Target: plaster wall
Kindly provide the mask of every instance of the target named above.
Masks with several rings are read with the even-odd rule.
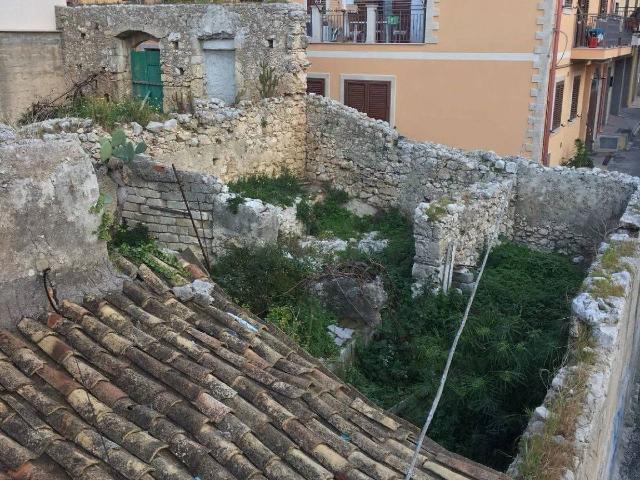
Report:
[[[0,0],[0,32],[24,31],[35,32],[51,32],[56,31],[55,14],[55,6],[66,6],[66,0]]]
[[[54,31],[48,32],[6,32],[0,31],[0,119],[11,123],[16,121],[29,107],[38,98],[62,93],[65,89],[66,84],[62,61],[61,42],[60,33]],[[0,5],[0,18],[5,18]]]

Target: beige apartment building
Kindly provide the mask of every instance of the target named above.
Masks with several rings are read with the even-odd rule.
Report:
[[[576,138],[591,146],[615,150],[624,143],[615,136],[605,135],[612,115],[631,104],[635,96],[638,74],[635,41],[637,0],[489,0],[483,2],[468,0],[307,0],[310,67],[308,77],[309,91],[332,97],[378,118],[389,121],[402,135],[419,140],[429,140],[468,149],[487,148],[502,154],[521,154],[554,166],[574,155]]]

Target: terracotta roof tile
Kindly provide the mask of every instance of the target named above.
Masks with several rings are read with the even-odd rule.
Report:
[[[51,470],[47,480],[55,480],[59,475],[85,480],[146,479],[259,480],[359,480],[400,478],[412,455],[418,429],[382,411],[343,383],[281,333],[234,304],[215,286],[212,305],[184,304],[174,298],[165,282],[144,266],[130,271],[143,281],[125,281],[122,293],[86,298],[82,306],[69,302],[62,302],[64,317],[53,313],[42,323],[25,318],[17,326],[23,337],[0,331],[0,408],[0,463],[17,467],[13,475],[36,475]],[[455,478],[470,480],[498,480],[504,476],[456,456],[428,440],[415,473],[416,480]]]

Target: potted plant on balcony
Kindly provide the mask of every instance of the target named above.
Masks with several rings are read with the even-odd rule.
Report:
[[[604,39],[604,33],[603,29],[597,28],[592,28],[587,31],[587,48],[597,48],[601,43]]]

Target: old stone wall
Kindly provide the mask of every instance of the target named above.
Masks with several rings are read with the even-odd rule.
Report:
[[[505,180],[500,182],[482,183],[474,185],[453,197],[444,196],[429,203],[423,202],[416,207],[414,215],[415,256],[412,274],[416,283],[415,287],[420,290],[425,286],[438,286],[447,291],[452,282],[454,274],[470,267],[474,268],[480,261],[480,256],[486,248],[489,238],[494,239],[498,232],[510,237],[512,224],[509,212],[509,205],[512,199],[512,180]]]
[[[131,94],[130,51],[143,41],[158,41],[165,111],[190,108],[193,100],[209,97],[217,82],[217,75],[222,74],[235,81],[235,98],[257,100],[261,61],[273,68],[279,79],[276,95],[281,96],[305,92],[306,46],[307,42],[305,29],[306,15],[302,6],[293,4],[262,4],[245,3],[224,5],[209,4],[149,5],[109,5],[56,8],[58,30],[62,30],[64,66],[68,73],[79,77],[104,70],[107,74],[100,80],[99,91],[118,97]],[[208,64],[220,66],[219,55],[231,61],[224,64],[233,68],[233,73],[217,71]],[[225,99],[229,104],[234,99]]]
[[[516,162],[505,160],[490,152],[468,152],[428,142],[413,142],[402,137],[385,122],[374,120],[356,110],[325,97],[310,95],[307,99],[307,175],[311,180],[331,182],[335,187],[346,191],[351,195],[377,207],[399,206],[408,214],[412,214],[417,204],[430,201],[443,195],[451,195],[478,182],[484,182],[504,176],[509,177],[516,171]]]
[[[559,370],[542,405],[536,409],[523,436],[525,442],[533,436],[543,434],[546,422],[553,420],[560,405],[566,405],[568,401],[577,402],[578,417],[563,421],[575,420],[574,429],[553,441],[559,445],[570,441],[573,453],[567,456],[562,477],[589,480],[604,480],[612,478],[613,459],[618,442],[626,405],[631,394],[637,369],[640,340],[640,331],[637,327],[638,310],[640,261],[638,234],[640,227],[640,194],[635,192],[617,226],[619,230],[607,237],[607,242],[600,246],[598,256],[591,267],[582,292],[573,301],[573,339],[569,347],[572,357],[578,359]],[[515,475],[528,449],[521,448],[520,455],[509,470]],[[617,249],[616,261],[612,266],[611,249]],[[579,341],[575,338],[580,329],[586,337]]]
[[[108,262],[106,245],[95,233],[100,223],[100,215],[89,213],[98,198],[98,183],[90,160],[75,139],[42,140],[38,139],[16,139],[13,131],[0,123],[0,250],[0,327],[9,328],[24,315],[36,315],[47,309],[47,299],[43,285],[42,270],[50,269],[49,277],[61,298],[81,300],[83,293],[98,292],[118,285],[118,281]]]
[[[295,95],[284,98],[270,98],[254,102],[244,101],[238,106],[231,107],[215,102],[197,101],[195,114],[175,114],[166,122],[152,122],[144,126],[134,123],[121,125],[128,138],[135,143],[144,141],[147,146],[146,153],[156,161],[168,165],[175,164],[178,169],[213,175],[226,182],[248,175],[261,173],[275,175],[286,169],[297,175],[304,175],[306,157],[305,106],[303,97]],[[89,120],[66,118],[39,122],[21,128],[18,133],[24,136],[60,135],[69,134],[78,137],[83,147],[98,164],[100,160],[100,139],[110,134]]]
[[[546,168],[530,162],[519,162],[516,191],[514,206],[514,239],[531,246],[571,254],[593,254],[594,248],[616,225],[626,206],[629,199],[640,183],[638,178],[615,172],[607,172],[596,169],[571,169],[562,167]]]
[[[63,93],[66,84],[62,61],[61,34],[57,32],[0,32],[0,121],[15,122],[29,107],[37,98]]]
[[[615,172],[607,172],[596,169],[547,168],[523,158],[498,156],[492,152],[474,151],[468,152],[426,142],[413,142],[400,137],[387,123],[370,119],[365,115],[330,99],[312,95],[307,97],[307,174],[312,180],[325,181],[372,205],[380,207],[399,206],[408,214],[413,214],[417,205],[436,201],[445,195],[452,198],[467,190],[473,184],[511,178],[516,179],[512,201],[510,237],[529,246],[572,254],[593,254],[593,249],[619,219],[628,200],[640,183],[637,178]]]
[[[237,197],[215,176],[178,170],[178,177],[195,221],[201,241],[209,256],[214,257],[222,253],[230,246],[258,246],[275,243],[281,231],[289,229],[283,209],[255,199],[246,199],[234,204],[233,199]],[[190,246],[201,257],[197,237],[173,171],[171,167],[155,162],[144,156],[138,156],[131,164],[124,167],[124,195],[117,195],[124,200],[122,217],[130,225],[142,223],[148,227],[151,235],[157,240],[160,246],[178,251]]]

